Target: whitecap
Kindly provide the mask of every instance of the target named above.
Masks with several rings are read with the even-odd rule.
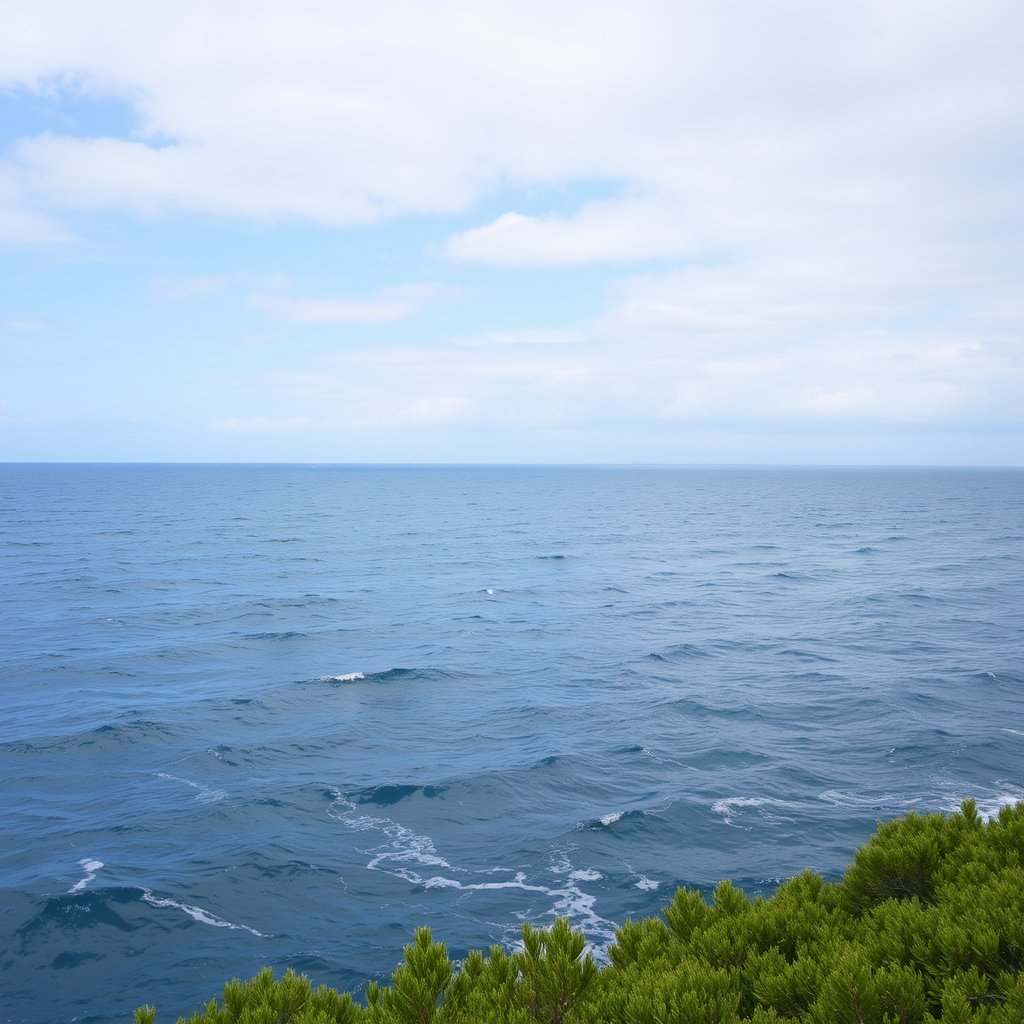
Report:
[[[634,885],[634,887],[644,891],[654,891],[658,889],[660,885],[660,882],[650,879],[643,875],[639,875],[639,879]]]
[[[365,679],[365,675],[361,672],[351,672],[351,673],[328,676],[325,678],[331,681],[344,682],[360,680]]]
[[[603,826],[607,827],[613,824],[622,818],[624,812],[619,811],[606,814],[602,816],[598,819]]]
[[[86,873],[84,877],[75,884],[68,892],[71,894],[83,891],[94,879],[98,871],[105,866],[102,861],[86,858],[79,861],[78,863]]]

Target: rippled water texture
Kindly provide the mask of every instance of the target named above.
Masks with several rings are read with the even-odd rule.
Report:
[[[755,893],[808,866],[834,877],[881,817],[951,808],[969,794],[985,809],[1024,797],[1024,474],[1016,471],[10,466],[0,468],[3,628],[2,1020],[7,1021],[123,1020],[142,1001],[157,1002],[165,1022],[266,964],[308,971],[314,980],[351,989],[394,968],[415,925],[429,924],[456,954],[513,939],[522,920],[542,925],[567,912],[599,952],[625,917],[655,913],[681,884],[707,886],[726,876]]]

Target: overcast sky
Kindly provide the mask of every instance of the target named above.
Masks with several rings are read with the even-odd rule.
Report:
[[[1024,465],[1024,6],[1018,0],[617,2],[150,2],[0,2],[0,460],[411,462],[698,462]]]

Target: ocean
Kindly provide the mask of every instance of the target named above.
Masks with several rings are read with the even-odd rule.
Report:
[[[156,1003],[162,1022],[196,1010],[233,976],[246,978],[268,964],[350,991],[390,975],[417,926],[428,925],[455,957],[497,943],[512,947],[524,920],[540,927],[567,914],[600,957],[623,920],[656,913],[682,884],[707,890],[724,877],[760,895],[807,867],[836,880],[878,822],[912,811],[951,811],[968,795],[987,813],[1024,797],[1024,471],[925,469],[10,465],[0,467],[2,774],[0,1020],[7,1022],[128,1021],[135,1005]]]

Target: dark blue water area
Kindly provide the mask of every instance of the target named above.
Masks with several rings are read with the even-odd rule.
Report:
[[[232,977],[289,966],[349,991],[390,974],[416,926],[429,925],[454,953],[514,942],[523,921],[542,926],[567,913],[600,956],[625,918],[656,913],[682,884],[707,889],[726,876],[755,895],[807,866],[835,879],[878,822],[908,812],[949,811],[969,795],[987,812],[1024,797],[1024,474],[1018,471],[765,469],[26,466],[0,466],[2,777],[1,1020],[10,1022],[127,1021],[134,1006],[155,1001],[163,1021],[194,1010]]]

